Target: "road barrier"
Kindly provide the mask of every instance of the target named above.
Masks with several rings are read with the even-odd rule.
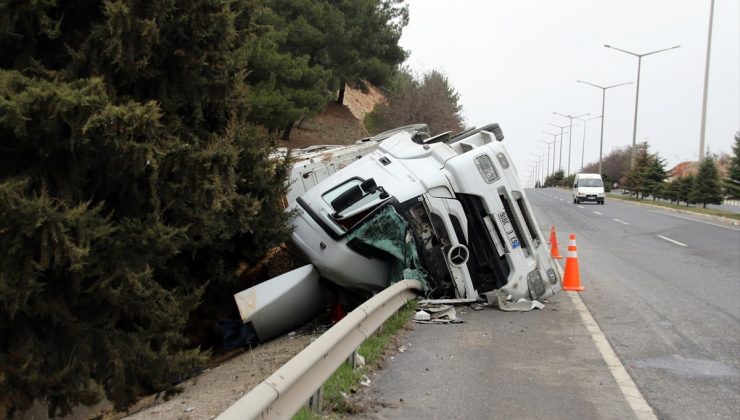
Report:
[[[266,379],[217,417],[222,420],[267,419],[275,419],[288,418],[294,415],[353,352],[366,339],[407,301],[421,293],[422,287],[420,282],[413,280],[403,280],[387,288],[354,310]]]

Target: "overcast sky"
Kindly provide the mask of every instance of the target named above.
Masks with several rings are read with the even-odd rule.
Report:
[[[416,71],[440,70],[446,74],[454,88],[460,93],[464,116],[469,127],[498,121],[504,132],[506,146],[516,163],[521,178],[526,180],[534,153],[548,149],[542,140],[553,141],[541,131],[561,132],[547,122],[567,126],[569,119],[553,115],[553,111],[573,115],[589,113],[597,117],[601,112],[601,90],[575,81],[579,79],[604,86],[627,82],[634,84],[607,90],[604,133],[604,155],[618,146],[631,145],[638,58],[602,46],[606,44],[640,54],[680,44],[680,48],[644,57],[642,62],[637,142],[645,141],[666,160],[669,168],[682,161],[698,159],[704,69],[710,0],[410,0],[410,23],[404,30],[400,45],[411,53],[407,64]],[[740,0],[715,0],[709,86],[706,143],[712,153],[730,152],[735,133],[740,129]],[[585,164],[598,161],[600,119],[586,123]],[[583,123],[574,120],[571,151],[571,174],[581,167]],[[563,148],[562,168],[568,167],[568,137],[566,133]]]

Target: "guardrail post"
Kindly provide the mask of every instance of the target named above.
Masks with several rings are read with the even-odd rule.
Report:
[[[307,404],[310,410],[311,410],[315,413],[320,413],[322,409],[323,403],[323,384],[309,399]]]

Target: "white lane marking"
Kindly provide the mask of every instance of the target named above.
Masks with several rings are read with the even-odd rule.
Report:
[[[740,229],[728,226],[720,225],[721,224],[712,223],[687,217],[686,217],[670,214],[663,212],[655,210],[649,210],[652,212],[667,216],[673,217],[686,220],[702,223],[714,226],[732,230],[736,231],[740,231]]]
[[[661,235],[656,235],[660,238],[675,244],[681,246],[686,247],[687,245],[683,243],[677,241],[666,237]]]
[[[583,209],[586,208],[580,205],[577,205],[578,209],[579,208]]]
[[[611,346],[581,298],[578,292],[569,291],[567,292],[580,315],[583,323],[585,325],[602,357],[606,363],[619,388],[638,419],[657,419],[653,410],[642,395]]]
[[[595,211],[593,212],[598,215],[602,215],[602,213]]]
[[[614,218],[613,220],[622,224],[626,225],[630,225],[630,223],[622,221],[622,220]]]

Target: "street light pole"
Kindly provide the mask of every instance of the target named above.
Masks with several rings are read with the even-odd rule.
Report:
[[[646,56],[669,50],[679,48],[680,45],[653,51],[647,53],[639,54],[625,50],[606,44],[604,44],[604,47],[612,49],[634,56],[638,58],[637,78],[636,85],[636,92],[635,107],[633,123],[633,136],[632,147],[630,151],[630,169],[634,168],[634,162],[635,158],[634,154],[636,143],[636,136],[637,122],[640,86],[640,81],[641,59]]]
[[[555,143],[555,141],[551,142],[548,142],[543,140],[541,141],[547,145],[547,171],[546,173],[549,177],[550,173],[550,165],[549,167],[550,159],[550,145]]]
[[[550,125],[560,128],[561,132],[560,134],[561,138],[559,155],[558,162],[558,170],[562,170],[562,154],[563,134],[563,130],[569,126],[565,125],[567,126],[562,126],[551,123],[547,123]]]
[[[539,171],[540,165],[539,154],[537,160],[529,159],[530,161],[535,163],[535,183],[534,187],[536,188],[536,185],[539,180],[540,175]],[[529,154],[534,154],[532,153],[531,153]]]
[[[557,138],[558,134],[542,131],[544,133],[553,136],[553,154],[552,173],[556,172],[555,171],[555,161],[557,142]]]
[[[590,115],[590,113],[583,114],[575,116],[569,114],[567,115],[556,112],[552,113],[569,119],[570,126],[569,131],[569,150],[567,170],[566,176],[570,174],[571,151],[572,129],[573,125],[572,122],[574,118],[578,119],[577,118]]]
[[[633,83],[631,82],[622,83],[609,86],[602,86],[581,80],[577,80],[577,83],[582,83],[598,88],[602,90],[602,107],[601,116],[602,114],[601,125],[600,143],[599,152],[599,174],[603,173],[602,172],[602,160],[603,144],[603,140],[605,113],[605,96],[606,90],[616,87]],[[633,147],[634,145],[634,137],[633,139]]]
[[[582,171],[584,167],[585,146],[586,130],[587,122],[594,119],[600,118],[603,116],[601,115],[597,116],[595,116],[587,119],[577,118],[578,119],[584,122],[584,126],[582,144],[582,157],[580,169]]]
[[[711,0],[710,7],[708,32],[705,65],[704,84],[701,123],[700,143],[699,152],[699,162],[703,161],[705,150],[706,112],[707,105],[708,85],[709,78],[710,56],[711,50],[712,30],[713,20],[714,0]]]

